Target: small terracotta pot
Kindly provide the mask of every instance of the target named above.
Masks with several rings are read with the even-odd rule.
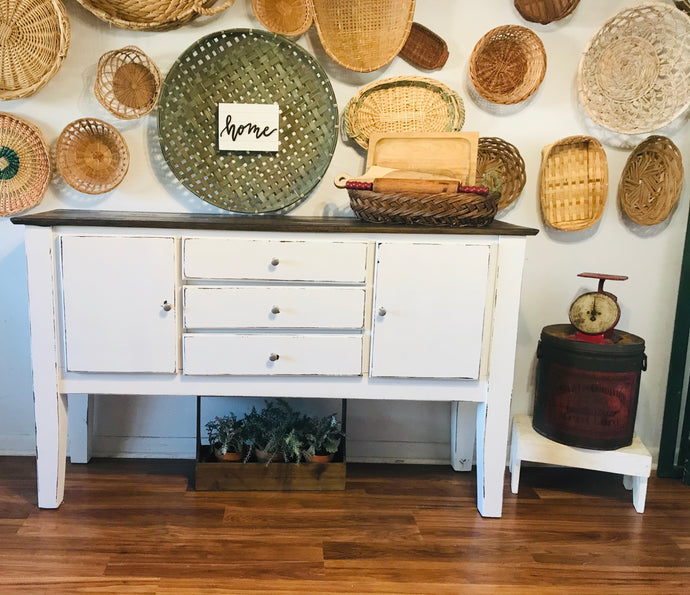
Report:
[[[330,453],[323,455],[313,455],[309,461],[309,462],[314,463],[329,463],[333,460],[335,453]]]
[[[284,458],[282,453],[272,453],[254,448],[254,454],[258,462],[267,462],[271,457],[273,455],[271,462],[284,462]]]
[[[243,458],[243,452],[227,452],[224,454],[219,454],[218,449],[214,449],[214,454],[217,460],[222,461],[228,462],[232,462],[241,461]]]

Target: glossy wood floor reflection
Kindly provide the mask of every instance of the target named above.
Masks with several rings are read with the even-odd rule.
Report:
[[[475,510],[475,473],[455,473],[448,467],[349,465],[346,491],[326,493],[194,492],[190,487],[194,461],[97,460],[87,465],[68,465],[65,500],[59,510],[39,510],[36,506],[34,459],[26,457],[0,457],[0,593],[143,593],[147,594],[218,593],[414,593],[421,594],[474,593],[690,593],[690,489],[678,481],[650,478],[645,514],[637,514],[619,476],[575,469],[523,467],[519,495],[511,494],[506,484],[503,518],[485,520]]]

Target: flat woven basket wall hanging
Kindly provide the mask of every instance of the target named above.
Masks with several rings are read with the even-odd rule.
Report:
[[[308,30],[313,22],[312,8],[309,0],[252,0],[252,9],[257,20],[268,30],[274,33],[289,36],[299,36]]]
[[[528,21],[543,24],[547,24],[564,18],[573,12],[581,0],[514,0],[514,6],[523,18]]]
[[[599,140],[589,136],[572,136],[563,139],[543,149],[540,177],[540,198],[543,216],[547,224],[554,228],[565,231],[579,231],[592,226],[601,218],[607,198],[608,188],[608,166],[605,152]]]
[[[0,5],[0,47],[2,51],[2,59],[0,63],[0,99],[7,100],[22,98],[32,95],[47,83],[59,70],[66,55],[70,42],[70,27],[63,4],[60,0],[5,0]]]
[[[607,21],[591,39],[580,61],[578,72],[578,91],[581,104],[594,122],[617,133],[636,134],[651,132],[667,125],[684,112],[690,103],[690,16],[668,4],[651,2],[623,10]]]
[[[28,121],[8,113],[0,112],[0,216],[12,215],[30,208],[40,203],[44,196],[51,177],[51,171],[48,146],[40,130]]]
[[[526,183],[525,162],[518,150],[514,145],[500,138],[492,137],[480,137],[478,143],[477,172],[477,180],[479,184],[496,190],[501,193],[498,205],[499,210],[505,209],[519,197]]]
[[[449,52],[447,44],[440,36],[419,23],[413,22],[407,39],[399,54],[399,55],[412,64],[420,68],[427,70],[433,70],[438,69],[444,66],[449,56]]]
[[[681,152],[668,137],[653,135],[641,142],[632,152],[628,158],[620,178],[618,189],[618,198],[623,211],[633,222],[647,226],[654,225],[662,222],[670,215],[680,196],[682,188],[684,173]]]

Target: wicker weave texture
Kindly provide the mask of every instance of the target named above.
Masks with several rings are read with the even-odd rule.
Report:
[[[408,76],[383,79],[375,81],[364,87],[349,101],[343,113],[343,125],[345,133],[364,148],[368,147],[369,137],[374,133],[460,131],[464,123],[465,113],[463,100],[457,93],[439,81],[427,77]]]
[[[32,95],[42,87],[58,72],[67,53],[70,42],[70,26],[61,0],[4,0],[0,5],[0,49],[2,49],[2,59],[0,63],[0,99],[7,100],[22,98]]]
[[[540,198],[543,216],[547,224],[554,228],[566,231],[579,231],[592,226],[598,221],[603,213],[608,193],[608,166],[605,152],[601,144],[597,139],[587,136],[570,136],[544,148],[540,177]]]
[[[289,36],[297,36],[302,34],[310,28],[313,22],[312,7],[308,0],[252,0],[252,7],[255,17],[266,29],[274,33]]]
[[[88,194],[99,194],[110,191],[119,185],[126,175],[129,165],[129,152],[124,139],[116,128],[104,121],[93,118],[82,118],[72,122],[65,127],[59,136],[56,146],[57,167],[65,182],[78,191]]]
[[[444,66],[449,56],[449,52],[447,44],[440,36],[419,23],[413,22],[408,38],[400,52],[400,56],[412,64],[426,70],[433,70],[438,69]]]
[[[28,121],[8,113],[0,112],[0,216],[12,215],[30,208],[40,203],[44,196],[51,177],[51,171],[48,146],[40,130]]]
[[[646,226],[655,225],[662,222],[669,216],[679,199],[682,188],[684,173],[681,153],[675,144],[665,136],[653,135],[641,142],[632,152],[628,158],[620,178],[618,189],[618,198],[623,212],[634,222]]]
[[[620,11],[602,26],[590,41],[581,59],[578,70],[578,86],[579,98],[585,110],[594,122],[615,132],[626,134],[637,134],[655,131],[670,123],[690,105],[690,16],[668,4],[651,2]]]
[[[518,150],[514,145],[500,138],[494,137],[480,137],[478,143],[477,174],[478,183],[498,191],[501,195],[498,206],[499,210],[505,209],[519,197],[526,183],[525,162]]]
[[[413,20],[416,0],[310,0],[318,34],[325,51],[335,62],[348,69],[360,72],[368,72],[379,69],[392,61],[402,48],[409,34]]]
[[[578,5],[580,0],[514,0],[514,5],[522,17],[526,20],[542,24],[548,24],[554,21],[562,19],[572,13]]]

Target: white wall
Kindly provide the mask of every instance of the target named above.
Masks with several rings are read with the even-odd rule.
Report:
[[[637,3],[629,0],[583,0],[570,18],[547,26],[526,23],[514,9],[512,0],[465,2],[454,0],[418,0],[415,19],[447,40],[451,55],[444,69],[430,73],[418,70],[400,58],[375,73],[360,74],[343,69],[324,54],[313,28],[298,41],[315,55],[331,78],[340,110],[362,85],[383,77],[414,74],[434,77],[460,92],[466,103],[466,130],[477,130],[481,136],[498,136],[516,145],[527,163],[527,184],[517,204],[497,217],[508,222],[541,229],[538,236],[529,239],[523,285],[513,401],[514,413],[532,412],[536,342],[544,325],[567,322],[567,307],[579,291],[596,286],[575,276],[584,270],[628,275],[630,280],[606,286],[618,295],[623,310],[619,328],[644,337],[650,368],[643,373],[636,429],[641,438],[654,453],[658,451],[681,257],[687,220],[688,198],[686,189],[669,221],[647,230],[625,222],[616,204],[617,184],[630,147],[642,139],[621,139],[590,124],[579,106],[575,90],[575,75],[582,50],[603,22],[619,10]],[[30,98],[4,102],[0,109],[25,117],[39,126],[52,146],[65,124],[78,117],[95,116],[112,122],[123,132],[131,152],[131,166],[125,181],[113,192],[98,196],[85,196],[69,189],[57,176],[38,210],[69,208],[146,211],[221,212],[170,181],[155,138],[155,115],[131,122],[118,121],[100,106],[91,91],[100,54],[130,44],[139,45],[158,65],[164,74],[182,51],[200,37],[216,30],[259,26],[252,13],[250,0],[241,0],[219,17],[200,19],[180,29],[161,33],[141,33],[113,28],[95,18],[72,0],[66,2],[72,29],[72,44],[61,70],[49,84]],[[26,282],[22,228],[0,218],[0,454],[32,454],[34,446]],[[541,148],[555,141],[574,134],[592,134],[604,142],[609,160],[610,190],[604,217],[593,229],[576,233],[559,232],[546,228],[541,219],[537,190]],[[194,456],[194,399],[170,398],[138,399],[110,397],[97,399],[95,453],[116,456]],[[448,448],[448,404],[350,402],[349,414],[350,454],[359,460],[368,457],[414,461],[447,461]],[[499,108],[477,101],[467,83],[467,62],[474,45],[483,34],[495,26],[514,23],[529,26],[541,37],[548,55],[547,75],[537,94],[519,107]],[[299,215],[351,215],[346,193],[331,183],[337,172],[362,173],[366,154],[353,142],[340,140],[330,167],[318,189],[292,213]],[[690,136],[680,121],[665,132],[685,154],[690,148]],[[627,140],[628,148],[615,148],[622,140]],[[321,406],[331,410],[333,401]]]

